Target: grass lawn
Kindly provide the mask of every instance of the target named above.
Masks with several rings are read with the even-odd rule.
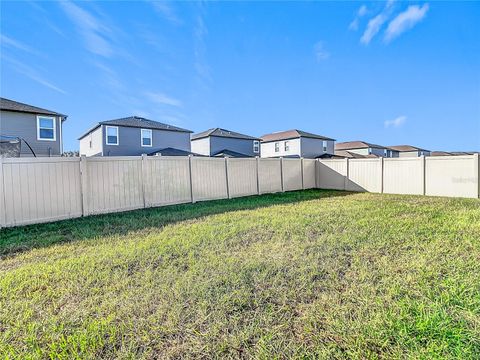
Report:
[[[480,359],[480,201],[472,199],[455,199],[310,190],[281,194],[175,206],[92,217],[47,224],[0,230],[0,353],[7,358],[110,358],[130,359],[153,358],[423,358]]]

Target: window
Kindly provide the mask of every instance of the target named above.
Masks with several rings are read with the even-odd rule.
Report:
[[[388,153],[387,149],[384,149],[384,156],[387,157]]]
[[[420,156],[424,156],[424,152],[422,151],[420,151]]]
[[[42,116],[37,116],[37,140],[41,140],[54,141],[56,140],[56,124],[55,119],[54,117]]]
[[[323,147],[323,152],[327,152],[327,141],[324,140],[322,143]]]
[[[254,140],[253,143],[253,152],[255,153],[259,153],[259,142],[258,140]]]
[[[151,147],[152,145],[152,130],[150,129],[141,129],[141,146],[144,147]]]
[[[279,152],[279,142],[275,142],[275,152]]]
[[[372,149],[370,148],[368,148],[368,154],[372,154]]]
[[[284,144],[284,151],[287,152],[289,151],[289,141],[285,141]]]
[[[106,126],[106,144],[109,145],[117,145],[119,144],[118,131],[118,127],[114,126]]]

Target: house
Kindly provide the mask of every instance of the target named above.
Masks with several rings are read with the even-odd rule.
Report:
[[[267,134],[262,136],[261,149],[262,157],[293,157],[316,158],[321,156],[324,154],[334,154],[334,144],[335,140],[331,138],[307,132],[300,130],[294,129],[291,130]]]
[[[63,114],[23,103],[4,98],[0,98],[0,133],[1,137],[18,138],[20,141],[20,156],[59,156],[63,153],[62,132],[63,122],[66,120],[67,116]]]
[[[339,155],[343,154],[346,157],[355,157],[354,154],[362,155],[366,157],[398,157],[398,151],[385,146],[370,143],[363,141],[351,141],[347,142],[343,142],[335,144],[335,154]]]
[[[260,156],[260,139],[255,137],[220,128],[214,128],[192,135],[191,138],[191,151],[197,154],[206,156],[225,157],[249,157]]]
[[[428,150],[409,145],[399,145],[395,146],[390,146],[391,149],[396,151],[399,153],[399,157],[413,157],[426,156],[430,156],[430,150]]]
[[[158,153],[169,148],[190,153],[190,135],[192,131],[136,116],[135,116],[99,122],[79,138],[80,144],[80,155],[93,156],[136,156],[144,154],[154,154]]]
[[[430,154],[430,156],[456,156],[469,155],[473,155],[478,152],[461,152],[455,151],[457,152],[436,151],[431,151]]]

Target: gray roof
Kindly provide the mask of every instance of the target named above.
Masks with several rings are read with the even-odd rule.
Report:
[[[12,100],[0,97],[0,110],[4,110],[8,111],[28,113],[59,116],[66,117],[66,115],[45,109],[30,105]]]
[[[224,129],[220,128],[213,128],[208,130],[198,133],[192,135],[191,138],[193,140],[204,138],[212,136],[230,138],[240,139],[253,140],[261,140],[258,138],[247,135]]]
[[[352,149],[371,148],[375,148],[384,149],[389,147],[370,143],[363,141],[350,141],[348,142],[344,142],[336,143],[335,146],[335,150],[348,150]]]
[[[156,155],[158,154],[162,156],[190,156],[188,155],[197,156],[203,156],[189,151],[169,147],[150,152],[148,155]]]
[[[223,157],[242,158],[247,158],[252,157],[252,156],[238,152],[232,150],[226,149],[222,149],[224,150],[219,151],[212,155],[215,157]]]
[[[79,141],[81,139],[97,128],[101,125],[121,126],[148,129],[152,129],[169,131],[184,132],[192,133],[192,131],[171,125],[144,118],[137,116],[131,116],[129,117],[121,118],[112,120],[102,121],[98,123],[83,134],[79,137]]]
[[[262,142],[269,142],[283,140],[292,139],[301,137],[317,139],[331,141],[335,141],[335,139],[311,133],[296,129],[284,131],[272,133],[261,136]]]

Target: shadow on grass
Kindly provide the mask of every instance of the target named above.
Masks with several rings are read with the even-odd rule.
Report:
[[[231,199],[209,201],[192,204],[191,203],[136,210],[125,212],[91,216],[49,223],[30,225],[12,228],[7,228],[0,230],[0,258],[31,249],[44,247],[55,244],[112,235],[123,235],[133,231],[149,228],[161,228],[166,225],[181,221],[199,218],[205,216],[241,210],[253,209],[281,204],[286,204],[328,197],[345,196],[353,193],[344,191],[311,189],[309,190],[253,196]]]

